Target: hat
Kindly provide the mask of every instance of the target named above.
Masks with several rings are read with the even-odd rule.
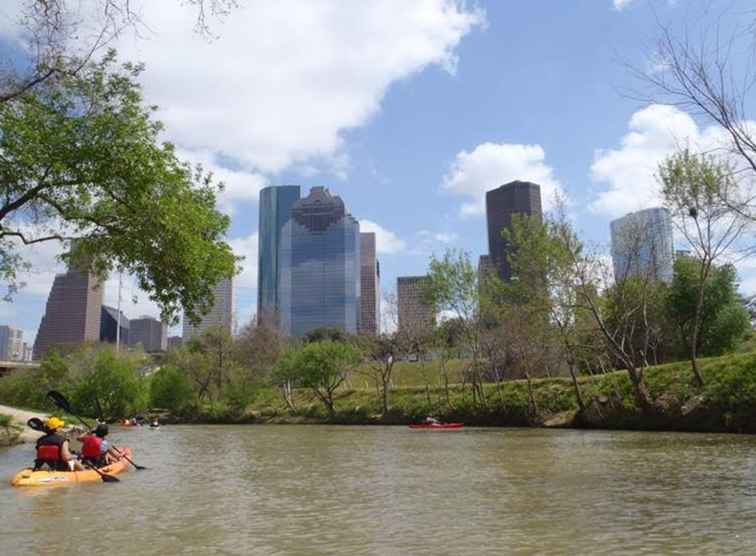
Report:
[[[45,427],[50,430],[56,430],[64,427],[65,423],[57,417],[53,416],[48,418],[45,423]]]

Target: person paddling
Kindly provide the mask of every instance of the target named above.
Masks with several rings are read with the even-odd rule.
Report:
[[[117,460],[120,455],[115,453],[109,446],[109,444],[105,437],[108,435],[109,431],[107,424],[98,424],[95,430],[78,438],[82,445],[81,453],[83,461],[98,468],[112,463],[114,455]]]
[[[47,433],[36,441],[36,456],[34,469],[37,470],[46,465],[53,471],[79,471],[84,470],[82,466],[73,456],[70,451],[68,439],[57,432],[64,427],[65,422],[54,416],[47,419],[44,426]]]

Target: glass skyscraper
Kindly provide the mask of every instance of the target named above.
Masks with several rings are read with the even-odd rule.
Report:
[[[345,206],[340,197],[333,195],[325,187],[313,187],[307,197],[295,202],[291,210],[291,217],[283,228],[280,238],[278,257],[278,291],[280,328],[286,335],[301,336],[316,328],[325,326],[338,327],[349,333],[357,333],[360,320],[361,299],[360,234],[358,221],[345,211]]]
[[[300,186],[296,185],[266,187],[260,191],[259,214],[258,259],[258,291],[257,310],[258,320],[266,316],[271,317],[278,313],[278,294],[279,272],[278,252],[281,233],[286,223],[290,217],[291,209],[296,201],[300,200]]]
[[[615,280],[620,281],[629,276],[642,276],[667,282],[671,282],[673,276],[674,254],[673,231],[670,213],[666,208],[658,207],[630,213],[611,222],[611,251]]]

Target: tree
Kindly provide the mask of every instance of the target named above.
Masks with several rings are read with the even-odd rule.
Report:
[[[735,249],[737,242],[748,227],[749,221],[743,218],[741,211],[733,210],[731,202],[738,187],[730,168],[727,164],[710,155],[694,155],[687,149],[671,156],[660,165],[659,173],[665,204],[670,211],[677,228],[681,232],[692,251],[693,257],[698,263],[698,288],[694,313],[688,335],[691,366],[697,385],[703,386],[704,380],[698,365],[699,336],[704,313],[705,289],[715,262]]]
[[[69,242],[69,250],[62,258],[79,269],[104,275],[117,267],[135,275],[139,284],[161,308],[165,321],[172,321],[182,309],[189,319],[196,320],[212,306],[212,288],[222,279],[235,274],[237,259],[224,239],[230,220],[216,209],[216,195],[220,187],[213,184],[212,176],[179,161],[171,144],[158,142],[162,125],[151,118],[155,108],[144,106],[141,88],[137,81],[141,68],[127,63],[117,68],[113,51],[99,62],[87,65],[86,71],[38,84],[33,91],[0,106],[0,181],[0,279],[13,283],[23,257],[18,247],[53,241]]]
[[[407,354],[410,347],[405,336],[396,331],[390,334],[382,334],[378,336],[362,336],[356,341],[367,359],[367,365],[380,391],[383,414],[388,413],[390,406],[390,397],[392,378],[395,363]]]
[[[172,366],[164,366],[150,377],[150,398],[151,406],[155,408],[162,408],[167,409],[173,412],[179,412],[192,401],[194,394],[191,383],[189,379],[184,372]]]
[[[736,272],[732,265],[713,266],[708,280],[701,288],[700,262],[691,257],[680,257],[675,263],[675,275],[667,298],[666,309],[677,327],[682,341],[686,346],[690,345],[697,313],[699,292],[703,290],[703,301],[701,307],[701,317],[697,339],[696,352],[706,356],[720,355],[726,352],[734,350],[750,329],[750,320],[748,312],[741,304],[737,294]]]

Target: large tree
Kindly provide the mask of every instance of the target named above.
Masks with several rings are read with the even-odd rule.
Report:
[[[155,107],[145,105],[137,79],[142,67],[130,64],[118,65],[112,51],[99,62],[89,64],[84,71],[45,81],[12,101],[0,105],[0,278],[13,285],[24,258],[24,246],[59,240],[70,246],[63,259],[83,270],[92,270],[103,276],[117,267],[133,274],[140,285],[161,308],[165,320],[175,318],[181,309],[193,320],[211,307],[213,285],[236,272],[237,259],[224,239],[230,220],[216,209],[216,196],[219,188],[201,168],[192,168],[177,158],[172,144],[160,142],[161,123],[152,118]]]

